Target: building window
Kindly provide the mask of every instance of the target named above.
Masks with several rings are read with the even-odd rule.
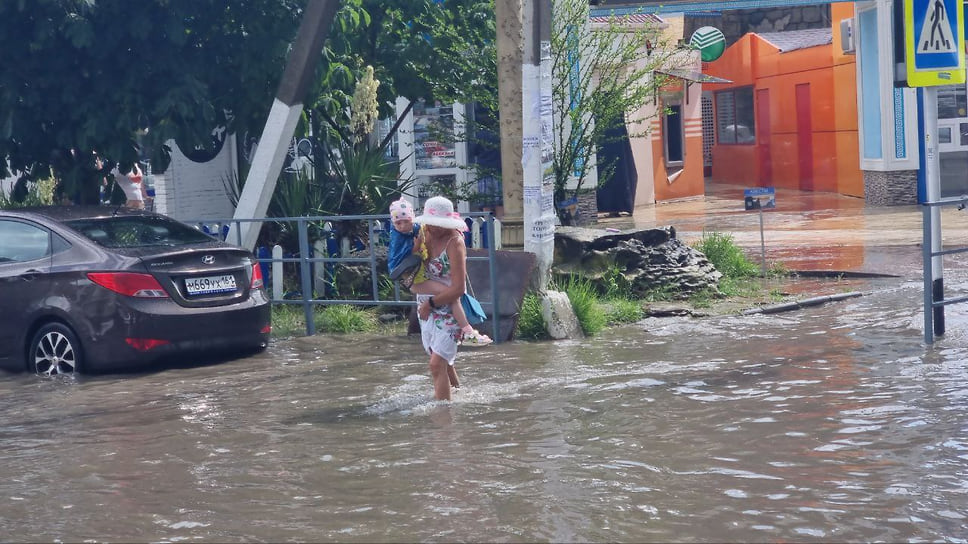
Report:
[[[677,166],[683,164],[683,151],[684,147],[683,132],[682,107],[681,104],[671,104],[666,106],[666,112],[663,117],[663,131],[665,155],[665,160],[667,165]]]
[[[755,127],[753,93],[753,87],[732,90],[715,93],[717,129],[717,139],[719,144],[755,144]]]
[[[937,91],[938,115],[938,119],[956,119],[968,116],[968,97],[966,97],[966,88],[965,84],[954,85],[938,86]]]

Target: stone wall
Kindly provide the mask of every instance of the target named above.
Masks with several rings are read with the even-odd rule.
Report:
[[[917,179],[918,171],[863,171],[864,181],[864,192],[866,205],[874,207],[880,207],[917,204]]]
[[[712,26],[724,32],[727,47],[749,32],[761,33],[821,28],[830,28],[831,24],[830,4],[819,5],[782,8],[770,8],[743,10],[729,10],[713,14],[685,14],[683,39],[688,41],[697,28],[704,26]]]

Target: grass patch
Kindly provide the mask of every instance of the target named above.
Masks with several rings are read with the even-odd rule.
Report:
[[[371,332],[377,329],[379,321],[373,311],[355,306],[349,305],[324,306],[317,323],[321,332],[338,333]]]
[[[649,290],[642,296],[641,300],[648,303],[661,302],[667,302],[680,299],[680,292],[676,287],[669,285],[663,285],[661,287]]]
[[[373,332],[379,329],[379,320],[374,310],[350,305],[322,306],[316,305],[313,309],[314,323],[318,332],[327,333],[340,333]],[[306,332],[306,325],[304,311],[302,305],[294,304],[273,304],[272,309],[272,336],[281,337],[303,336]]]
[[[746,257],[741,248],[736,245],[732,236],[728,234],[715,232],[708,233],[704,232],[702,238],[692,246],[704,254],[718,271],[726,277],[733,278],[745,278],[758,276],[760,272],[760,268]]]
[[[611,300],[616,299],[627,299],[632,298],[632,286],[629,280],[625,276],[617,265],[613,265],[602,277],[598,284],[599,288],[605,299]]]
[[[271,317],[272,323],[272,337],[284,337],[300,336],[305,335],[306,328],[303,309],[301,305],[281,304],[273,304]]]
[[[560,287],[567,295],[583,333],[587,336],[592,336],[604,329],[607,324],[607,318],[594,286],[590,280],[580,276],[570,275]]]
[[[632,323],[642,320],[645,314],[640,301],[626,298],[616,298],[606,301],[606,318],[609,325]]]
[[[548,338],[547,330],[542,313],[542,307],[541,300],[534,292],[529,292],[524,295],[518,319],[515,337],[529,339],[544,339]]]

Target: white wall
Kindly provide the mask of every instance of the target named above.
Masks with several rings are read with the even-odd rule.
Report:
[[[14,184],[16,180],[16,177],[11,177],[0,179],[0,194],[9,195],[12,190]]]
[[[153,180],[156,194],[154,210],[180,220],[219,219],[229,219],[233,217],[235,209],[225,189],[223,180],[238,179],[238,170],[235,135],[229,135],[217,156],[209,162],[199,163],[192,161],[181,152],[173,140],[168,142],[172,149],[171,163],[163,174],[153,174]]]

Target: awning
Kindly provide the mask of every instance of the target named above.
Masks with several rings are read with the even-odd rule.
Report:
[[[688,82],[697,83],[732,83],[732,81],[730,80],[713,76],[699,72],[676,69],[669,69],[667,70],[655,70],[655,73],[657,73],[684,80]]]
[[[685,83],[685,96],[686,102],[688,105],[689,86],[694,83],[715,83],[720,84],[733,82],[730,80],[713,76],[700,72],[677,69],[668,69],[664,70],[656,70],[653,72],[659,74],[683,80]],[[657,96],[655,100],[657,104]]]

